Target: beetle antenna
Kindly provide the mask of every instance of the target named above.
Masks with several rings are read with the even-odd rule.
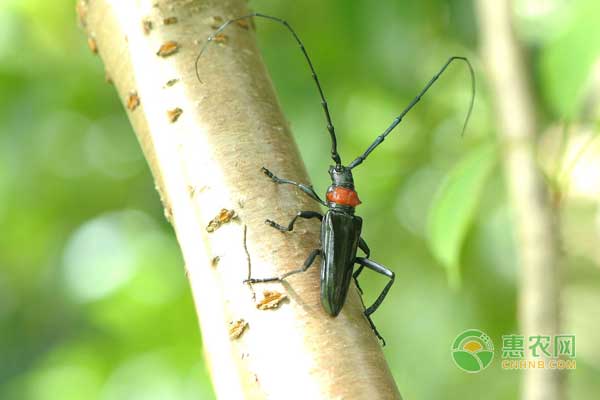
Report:
[[[318,90],[327,123],[327,129],[330,135],[332,144],[331,151],[331,157],[337,166],[341,165],[341,159],[337,150],[337,141],[335,131],[330,114],[327,101],[326,100],[321,85],[309,56],[300,38],[289,24],[288,22],[282,19],[275,17],[259,13],[251,13],[251,14],[231,19],[225,22],[214,32],[208,37],[196,59],[195,64],[195,70],[197,78],[201,83],[198,67],[199,60],[210,42],[229,25],[234,22],[255,17],[259,17],[272,20],[285,26],[291,33],[298,44],[307,62]]]
[[[391,124],[381,135],[379,135],[363,154],[358,157],[347,167],[351,169],[361,164],[376,147],[383,142],[386,137],[402,120],[405,115],[418,103],[421,98],[436,81],[453,61],[458,60],[464,61],[468,66],[471,78],[471,84],[472,84],[470,105],[462,128],[461,136],[463,136],[470,118],[474,105],[476,89],[475,82],[475,74],[472,65],[466,57],[458,56],[454,56],[449,58],[442,68],[433,77],[421,91]]]

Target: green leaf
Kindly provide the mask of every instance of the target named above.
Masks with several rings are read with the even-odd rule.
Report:
[[[600,28],[599,20],[600,16],[600,3],[596,0],[581,0],[573,3],[574,15],[570,22],[557,37],[542,47],[540,60],[539,70],[542,83],[541,88],[545,98],[553,112],[562,118],[573,119],[580,108],[592,68],[600,55]]]
[[[429,212],[427,229],[429,245],[434,256],[446,269],[450,287],[457,288],[460,283],[459,261],[461,248],[469,228],[473,220],[487,179],[492,171],[496,161],[496,150],[494,145],[487,144],[474,150],[461,160],[448,174],[444,182],[436,194]]]

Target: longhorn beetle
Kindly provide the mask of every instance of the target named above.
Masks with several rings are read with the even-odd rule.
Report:
[[[209,43],[231,23],[254,17],[260,17],[280,23],[293,35],[305,58],[319,93],[331,141],[331,157],[335,165],[330,166],[329,173],[332,182],[326,193],[326,202],[321,199],[312,186],[277,177],[269,170],[263,167],[261,171],[276,184],[287,184],[295,186],[311,198],[327,208],[325,215],[314,211],[299,211],[286,227],[268,219],[264,222],[282,232],[291,232],[298,218],[310,219],[315,218],[321,220],[320,248],[313,250],[306,259],[302,268],[288,272],[276,277],[246,279],[246,283],[281,281],[294,274],[306,271],[314,262],[317,256],[321,256],[321,302],[324,309],[331,316],[337,316],[344,305],[352,277],[361,295],[363,293],[357,280],[364,267],[390,278],[388,282],[373,304],[364,310],[364,314],[375,334],[385,346],[385,341],[378,332],[370,316],[374,313],[381,304],[394,282],[395,274],[384,266],[370,259],[370,250],[365,240],[361,237],[362,219],[355,214],[355,208],[361,203],[354,186],[352,170],[361,164],[370,154],[402,120],[454,60],[464,61],[468,67],[471,77],[471,98],[461,135],[465,130],[474,105],[475,89],[475,76],[472,66],[466,57],[454,56],[450,58],[403,111],[396,117],[388,128],[359,156],[346,166],[343,165],[337,150],[337,139],[326,100],[318,78],[308,54],[301,40],[288,22],[279,18],[258,13],[254,13],[228,20],[209,36],[196,59],[195,67],[197,79],[201,82],[198,70],[198,62]],[[357,256],[358,247],[365,253],[365,257]],[[353,272],[355,263],[360,266]]]

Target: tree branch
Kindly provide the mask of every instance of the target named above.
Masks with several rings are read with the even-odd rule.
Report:
[[[486,62],[496,102],[496,113],[498,120],[498,130],[504,151],[504,166],[514,212],[513,219],[517,229],[519,255],[521,266],[519,305],[519,319],[522,333],[526,337],[530,335],[551,335],[559,333],[559,238],[557,216],[552,209],[547,188],[536,165],[535,152],[537,125],[535,114],[535,101],[529,86],[530,82],[521,49],[513,31],[510,7],[511,0],[477,0],[483,58]],[[522,390],[522,400],[559,400],[564,398],[561,374],[558,370],[540,369],[525,369]]]
[[[259,299],[264,289],[285,292],[291,299],[274,310],[259,310],[254,303],[251,290],[242,283],[248,272],[244,240],[250,257],[253,275],[260,277],[277,275],[299,267],[312,249],[318,248],[319,228],[315,222],[299,221],[298,231],[283,234],[264,224],[266,218],[287,222],[298,210],[318,210],[317,205],[296,189],[274,184],[261,173],[260,168],[266,166],[280,176],[308,184],[305,169],[281,111],[255,42],[252,25],[234,24],[207,50],[199,64],[202,84],[195,78],[194,61],[212,26],[248,12],[244,0],[123,1],[92,0],[79,2],[79,14],[128,112],[129,117],[151,169],[167,215],[176,233],[185,262],[202,330],[205,353],[217,395],[224,399],[259,398],[322,398],[385,399],[400,398],[378,342],[362,313],[364,308],[354,287],[341,314],[335,318],[327,316],[320,304],[318,267],[289,278],[289,284],[255,284]],[[234,210],[237,217],[209,232],[205,229],[221,209]],[[230,328],[242,319],[249,324],[243,332],[230,332]]]

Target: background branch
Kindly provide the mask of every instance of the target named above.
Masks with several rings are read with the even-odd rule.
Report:
[[[492,89],[495,94],[498,131],[504,153],[504,166],[514,212],[513,218],[517,231],[517,241],[521,271],[519,295],[519,318],[521,335],[551,335],[559,333],[559,235],[556,215],[551,207],[548,191],[541,174],[537,167],[535,153],[537,126],[535,100],[530,87],[530,81],[522,51],[514,34],[510,0],[500,0],[496,1],[478,0],[477,7],[483,57],[486,61]],[[564,398],[560,371],[545,369],[525,369],[521,396],[525,400],[558,400]]]
[[[263,224],[266,217],[285,222],[298,210],[315,209],[315,205],[295,189],[275,186],[259,172],[264,165],[281,176],[303,182],[308,179],[255,44],[251,26],[236,25],[227,30],[220,41],[207,51],[200,63],[201,83],[195,78],[194,61],[200,46],[214,26],[229,18],[246,14],[246,1],[121,1],[93,0],[81,3],[81,14],[91,41],[96,47],[123,102],[152,172],[168,218],[173,225],[183,254],[202,330],[205,352],[216,392],[219,398],[319,398],[388,399],[400,397],[377,341],[362,313],[363,308],[356,290],[351,290],[346,307],[336,319],[326,316],[320,305],[318,267],[289,279],[289,285],[254,285],[260,298],[263,288],[286,292],[291,300],[275,310],[265,311],[256,309],[249,288],[241,283],[248,273],[244,244],[244,224],[247,228],[247,246],[255,276],[272,276],[298,267],[311,250],[318,246],[318,225],[306,221],[296,233],[285,235]],[[222,208],[235,211],[238,217],[210,234],[205,228]],[[241,319],[248,323],[247,329],[237,338],[230,339],[229,327]]]

